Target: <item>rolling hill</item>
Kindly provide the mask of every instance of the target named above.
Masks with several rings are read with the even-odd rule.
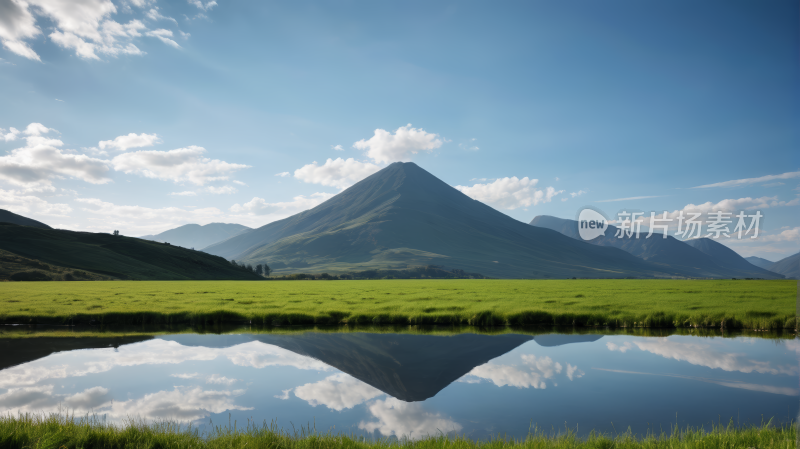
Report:
[[[552,230],[529,226],[461,193],[413,163],[394,163],[354,185],[317,207],[229,239],[204,249],[208,253],[253,264],[267,262],[276,274],[295,272],[319,273],[325,271],[333,273],[373,268],[394,269],[433,264],[503,278],[554,278],[577,277],[598,278],[651,277],[664,275],[662,269],[618,249],[600,247],[572,239]]]
[[[698,247],[670,236],[663,238],[662,234],[655,233],[649,238],[615,237],[616,227],[609,225],[605,234],[590,241],[594,245],[619,248],[637,257],[662,267],[664,271],[678,276],[722,278],[753,278],[780,279],[782,276],[749,263],[732,250],[710,239],[698,239],[712,242],[697,243]],[[580,239],[577,221],[547,216],[537,216],[530,223],[531,225],[555,230],[574,239]]]
[[[41,222],[19,215],[4,209],[0,209],[0,223],[10,223],[22,226],[27,226],[39,228],[44,229],[52,229],[51,227]]]
[[[206,247],[225,240],[236,235],[251,230],[251,228],[238,224],[220,223],[211,223],[206,225],[190,224],[184,225],[161,233],[156,235],[147,235],[140,237],[142,239],[168,243],[186,248],[192,248],[201,250]]]
[[[82,279],[105,278],[151,280],[225,279],[264,279],[254,273],[235,267],[224,259],[201,252],[135,238],[105,234],[46,229],[4,223],[0,223],[0,250],[4,250],[2,264],[13,263],[31,266],[24,272],[44,274],[38,280],[45,280],[49,273],[67,268],[80,271],[76,275]],[[49,267],[50,271],[33,265],[38,264]]]
[[[769,270],[773,272],[781,274],[789,278],[796,279],[800,279],[800,253],[798,253],[780,260],[769,266]]]

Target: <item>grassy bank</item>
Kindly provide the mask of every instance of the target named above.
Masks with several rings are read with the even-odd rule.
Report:
[[[43,323],[60,324],[93,322],[107,325],[138,324],[181,324],[204,325],[229,322],[250,322],[261,325],[338,324],[403,324],[494,325],[556,325],[634,327],[685,327],[766,329],[795,328],[796,281],[641,280],[458,280],[299,281],[250,282],[244,281],[152,281],[0,283],[0,323]]]
[[[755,427],[718,426],[709,432],[693,429],[672,429],[670,433],[651,434],[639,438],[629,433],[611,436],[594,434],[579,439],[574,432],[568,431],[561,434],[534,432],[522,440],[509,440],[473,441],[463,437],[434,436],[415,441],[387,439],[366,440],[358,437],[329,433],[300,433],[290,434],[269,426],[248,426],[243,428],[218,427],[206,435],[190,430],[181,430],[176,424],[166,423],[149,425],[133,423],[118,427],[93,424],[88,420],[69,420],[53,416],[46,417],[28,416],[16,417],[0,417],[0,449],[27,449],[162,448],[181,449],[223,448],[230,449],[243,448],[328,449],[347,448],[372,449],[398,447],[421,449],[447,448],[460,449],[526,448],[535,449],[735,449],[743,448],[774,449],[796,449],[796,429],[792,426],[777,427],[766,425]]]

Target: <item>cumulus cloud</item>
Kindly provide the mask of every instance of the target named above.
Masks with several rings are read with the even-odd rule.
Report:
[[[230,209],[233,213],[242,214],[264,215],[275,214],[288,214],[298,212],[312,208],[326,201],[334,196],[334,194],[317,192],[308,196],[300,195],[294,197],[292,201],[270,203],[263,199],[255,196],[251,201],[243,204],[234,204]]]
[[[52,130],[38,123],[32,123],[21,134],[25,134],[26,146],[14,150],[8,155],[0,157],[0,178],[18,186],[49,185],[53,179],[66,177],[78,179],[95,184],[103,184],[111,181],[108,177],[110,170],[107,161],[94,158],[81,154],[76,154],[59,149],[63,146],[63,141],[43,136]],[[20,134],[18,130],[13,131]]]
[[[151,208],[135,205],[120,205],[108,202],[95,198],[78,198],[74,201],[81,203],[83,212],[88,212],[102,218],[102,223],[98,228],[107,230],[111,226],[117,229],[125,229],[134,235],[157,233],[188,223],[208,223],[220,220],[222,213],[219,209],[211,207],[188,210],[175,207]],[[90,227],[89,229],[98,229]]]
[[[52,203],[33,195],[28,194],[23,191],[17,190],[6,190],[0,189],[0,209],[5,209],[18,214],[26,216],[39,215],[65,217],[73,210],[68,204],[60,203]]]
[[[213,414],[221,413],[231,410],[252,410],[252,407],[245,407],[239,406],[234,403],[235,398],[244,394],[245,390],[204,390],[200,387],[190,388],[176,387],[171,391],[162,391],[145,395],[139,399],[113,402],[108,413],[112,417],[119,419],[125,419],[131,417],[138,417],[146,419],[192,421],[201,419]]]
[[[190,182],[197,185],[203,185],[209,181],[227,180],[232,173],[238,170],[250,167],[247,165],[230,163],[219,160],[204,157],[205,149],[198,146],[189,146],[189,147],[166,151],[144,150],[126,153],[116,156],[112,161],[115,170],[129,174],[134,173],[145,177],[180,182]]]
[[[37,24],[37,16],[46,18],[54,25],[48,36],[51,41],[63,48],[74,51],[77,56],[89,60],[97,60],[102,55],[116,57],[122,55],[141,55],[145,54],[132,41],[144,35],[155,37],[173,47],[180,48],[172,38],[172,31],[163,29],[149,30],[140,19],[132,19],[126,23],[120,23],[112,18],[118,11],[116,6],[109,0],[82,0],[78,3],[59,0],[5,0],[0,5],[0,40],[5,48],[23,57],[39,61],[40,57],[30,46],[29,41],[42,34],[42,30]],[[143,8],[154,2],[147,0],[130,0],[122,3],[122,9],[128,13],[133,13],[131,5]],[[175,19],[161,15],[157,7],[153,7],[142,16],[152,20],[168,20],[178,24]],[[215,5],[213,1],[204,4],[195,0],[206,10]]]
[[[218,187],[214,186],[210,186],[204,189],[204,191],[209,193],[216,194],[232,194],[238,191],[235,187],[227,185],[229,186],[222,186]]]
[[[98,145],[101,151],[108,149],[123,152],[131,148],[148,147],[161,142],[160,138],[155,134],[139,134],[131,133],[127,135],[119,136],[112,140],[100,141]]]
[[[443,143],[438,134],[426,132],[422,129],[412,128],[411,123],[397,129],[394,134],[382,129],[375,129],[373,137],[367,140],[363,139],[354,143],[353,147],[360,150],[366,150],[366,155],[377,163],[387,163],[410,160],[411,155],[424,151],[429,152],[440,147]]]
[[[536,189],[535,187],[538,183],[537,179],[506,177],[485,184],[479,183],[472,186],[454,186],[461,192],[474,199],[499,208],[511,210],[521,207],[527,207],[552,201],[553,197],[564,192],[563,190],[556,190],[552,186],[544,189]]]
[[[571,382],[574,378],[578,378],[583,377],[585,373],[583,371],[578,369],[577,366],[573,366],[569,363],[567,364],[567,368],[566,375]]]
[[[358,428],[372,433],[377,431],[386,436],[394,435],[399,438],[418,439],[443,433],[458,432],[462,429],[461,425],[451,419],[440,414],[427,411],[418,403],[407,403],[394,398],[389,398],[385,400],[377,400],[369,406],[369,411],[377,420],[372,422],[362,421],[358,424]]]
[[[696,189],[702,188],[725,187],[736,187],[771,181],[783,179],[787,179],[800,178],[800,171],[796,171],[794,172],[789,172],[777,175],[769,175],[760,177],[732,180],[710,184],[692,187]]]
[[[332,149],[336,151],[344,151],[344,147],[343,149],[342,145],[337,145],[333,146],[332,144],[331,149]]]
[[[224,376],[220,376],[215,373],[206,379],[206,383],[212,384],[216,384],[231,385],[239,381],[237,379],[228,378]]]
[[[631,349],[632,349],[633,345],[629,342],[625,342],[621,345],[618,345],[612,342],[607,342],[606,344],[607,348],[611,351],[618,351],[622,353],[624,353]]]
[[[197,194],[196,192],[192,191],[184,191],[180,192],[173,192],[168,195],[175,196],[196,196]]]
[[[381,391],[347,374],[340,373],[328,377],[320,381],[303,385],[294,389],[294,394],[299,398],[306,401],[312,406],[323,405],[333,410],[340,411],[348,409],[381,395]]]
[[[172,374],[169,376],[184,379],[188,379],[197,377],[200,374],[196,373],[185,373],[181,374]]]
[[[352,158],[344,159],[341,158],[333,159],[328,158],[324,165],[318,165],[316,161],[310,164],[304,166],[294,171],[294,177],[307,183],[317,184],[335,187],[343,189],[351,185],[380,170],[382,168],[372,163],[364,162],[359,162]]]
[[[518,388],[525,388],[546,389],[546,384],[545,380],[553,378],[557,374],[562,372],[564,366],[548,357],[537,357],[533,355],[521,355],[522,365],[503,365],[488,363],[477,367],[470,371],[469,375],[478,378],[488,380],[498,386],[510,386]],[[567,373],[571,381],[575,369]],[[469,377],[464,380],[470,382]]]
[[[282,390],[282,394],[278,395],[274,395],[275,398],[283,400],[287,400],[290,398],[290,394],[292,390],[293,389],[289,389],[285,390]]]
[[[54,385],[42,385],[29,387],[11,388],[5,393],[0,395],[0,411],[14,415],[22,413],[41,413],[54,412],[61,408],[78,415],[87,413],[110,403],[111,397],[108,389],[101,387],[93,387],[72,395],[60,394],[54,394]]]
[[[282,177],[286,177],[291,175],[291,173],[289,172],[282,172],[275,174],[275,176]]]
[[[796,228],[786,229],[776,234],[767,235],[759,236],[759,241],[764,242],[800,242],[800,227],[794,227]]]

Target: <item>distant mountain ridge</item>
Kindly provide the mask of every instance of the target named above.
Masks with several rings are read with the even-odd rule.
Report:
[[[780,260],[769,266],[770,271],[781,274],[789,278],[800,280],[800,253],[798,253]]]
[[[569,238],[551,230],[529,226],[463,194],[413,163],[394,163],[350,187],[317,207],[226,240],[204,249],[209,253],[251,264],[267,262],[276,274],[296,272],[331,272],[357,271],[369,268],[396,269],[416,265],[439,265],[501,278],[589,277],[594,278],[651,277],[665,275],[662,269],[616,248],[602,248]]]
[[[251,230],[251,228],[239,224],[225,223],[211,223],[206,225],[190,224],[184,225],[161,233],[156,235],[147,235],[138,237],[142,239],[168,243],[186,248],[191,248],[200,250],[216,243],[218,243],[232,237]]]
[[[751,256],[744,259],[754,265],[764,269],[769,269],[767,268],[775,263],[775,262],[762,258],[754,256]]]
[[[781,279],[781,275],[750,264],[735,252],[721,244],[710,239],[698,239],[692,243],[681,241],[671,236],[664,238],[663,234],[655,233],[649,238],[629,236],[616,237],[617,228],[609,224],[606,233],[588,242],[595,245],[619,248],[646,261],[662,266],[663,270],[678,276],[724,278],[752,278]],[[572,238],[581,240],[577,221],[549,216],[537,216],[529,223],[534,226],[552,229]]]
[[[22,226],[26,226],[35,227],[43,229],[53,229],[46,224],[14,213],[4,209],[0,209],[0,223],[10,223]]]

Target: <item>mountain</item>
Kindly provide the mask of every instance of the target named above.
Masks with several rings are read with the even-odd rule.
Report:
[[[770,265],[768,269],[773,272],[781,274],[787,277],[787,278],[800,279],[800,253],[798,253],[778,261],[771,265]]]
[[[767,270],[755,266],[746,260],[733,250],[722,244],[709,238],[697,238],[684,241],[687,245],[694,247],[712,258],[717,265],[727,269],[732,273],[739,272],[743,273],[732,277],[741,277],[762,278],[769,279],[782,278],[781,275],[771,270]]]
[[[201,249],[242,233],[251,230],[251,228],[238,224],[218,223],[211,223],[203,226],[196,224],[188,224],[161,233],[156,235],[147,235],[139,238],[160,242],[167,242],[171,244],[186,248]]]
[[[24,264],[37,263],[50,266],[51,271],[66,267],[77,271],[76,275],[85,279],[95,278],[90,274],[80,274],[84,271],[118,279],[162,280],[215,279],[264,279],[254,273],[235,267],[223,258],[166,244],[147,241],[135,238],[106,234],[46,229],[0,223],[0,249],[21,257],[16,263]],[[39,273],[42,281],[49,277],[46,270],[32,268],[26,271],[32,281]]]
[[[45,224],[35,220],[16,214],[6,210],[0,209],[0,223],[10,223],[22,226],[27,226],[40,228],[45,229],[52,229],[51,227]]]
[[[769,269],[767,268],[775,263],[775,262],[769,260],[754,256],[749,256],[751,257],[746,257],[745,260],[756,266],[765,269]]]
[[[711,247],[717,249],[709,255],[701,249],[668,235],[665,239],[662,234],[655,233],[649,238],[629,236],[616,237],[617,228],[609,224],[606,233],[588,242],[600,246],[619,248],[635,256],[661,267],[664,272],[677,276],[694,277],[728,278],[737,277],[745,278],[750,277],[772,279],[781,279],[781,276],[753,265],[741,258],[738,254],[724,246],[712,241]],[[537,216],[531,221],[530,225],[554,230],[577,240],[581,240],[577,221],[549,216]],[[714,245],[722,246],[724,250],[718,248]]]
[[[397,163],[391,165],[352,186],[317,207],[237,236],[203,249],[208,253],[253,264],[267,262],[276,274],[302,271],[308,273],[357,271],[369,268],[395,269],[421,265],[440,265],[499,278],[557,278],[574,277],[597,278],[650,277],[663,275],[661,269],[616,248],[603,248],[572,239],[552,230],[529,226],[461,193],[413,163]]]

